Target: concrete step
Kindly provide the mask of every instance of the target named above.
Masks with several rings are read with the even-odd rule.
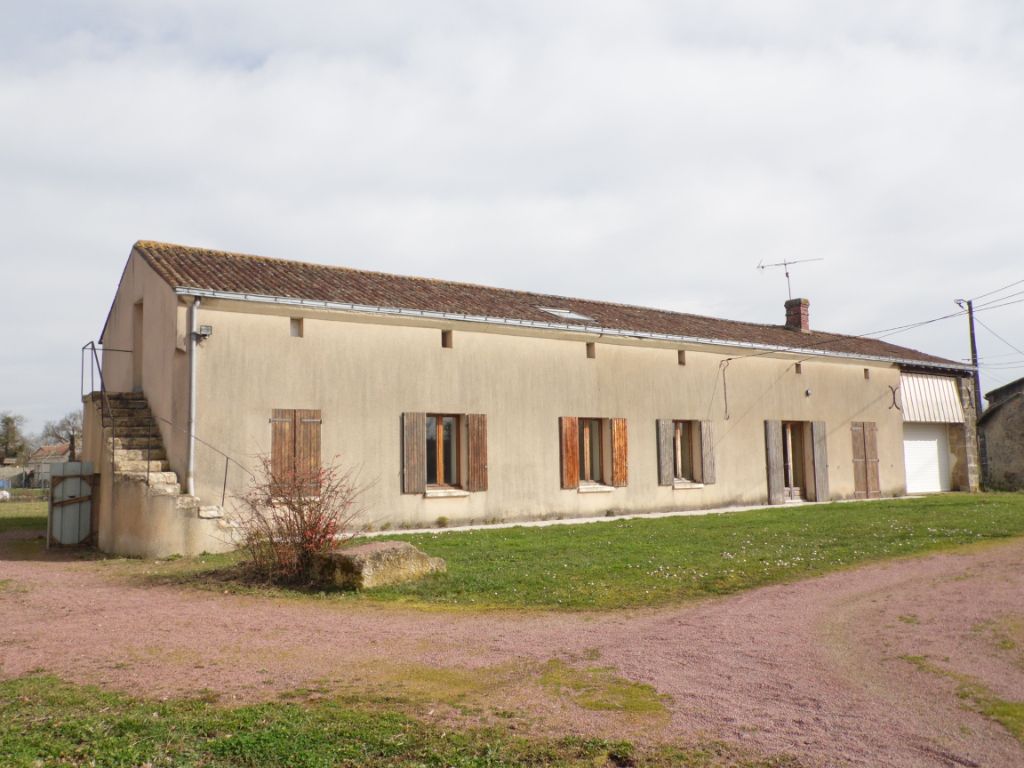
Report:
[[[148,473],[148,481],[151,487],[156,485],[173,484],[178,484],[178,478],[175,472],[168,471],[164,472],[152,472]],[[126,471],[116,468],[115,471],[115,479],[122,480],[132,480],[136,481],[147,482],[147,473],[144,471]]]
[[[161,473],[169,471],[170,467],[169,462],[165,460],[156,460],[147,462],[144,460],[121,459],[120,455],[115,455],[115,472],[148,472]]]
[[[128,398],[116,396],[108,396],[107,403],[114,409],[129,409],[133,410],[148,409],[148,403],[143,397],[135,398]]]
[[[104,425],[104,437],[109,440],[112,436],[119,439],[125,437],[130,438],[137,437],[142,438],[151,437],[154,439],[159,439],[160,433],[155,423],[136,425],[118,422],[112,429],[110,425]]]
[[[110,446],[116,450],[131,449],[145,450],[146,448],[163,449],[163,443],[159,436],[137,435],[131,435],[125,437],[119,436],[112,439]]]
[[[223,511],[220,506],[212,505],[207,505],[203,506],[200,506],[198,510],[198,517],[205,519],[219,519],[223,518]]]
[[[154,434],[160,434],[155,422],[151,419],[143,417],[125,417],[115,418],[112,423],[109,419],[105,419],[103,425],[105,429],[113,429],[115,433],[121,433],[126,429],[137,428],[141,430],[140,434],[146,434],[150,432]]]
[[[112,417],[116,424],[123,420],[138,419],[152,420],[152,415],[147,406],[143,408],[124,408],[115,406],[110,409],[103,412],[104,421],[109,422]]]
[[[151,482],[147,492],[151,495],[181,496],[181,489],[180,484],[176,482],[172,483],[153,483]]]
[[[121,448],[115,449],[115,463],[120,464],[126,461],[140,461],[163,462],[168,459],[162,447],[153,447],[151,448]]]
[[[197,497],[190,495],[184,494],[177,497],[176,502],[176,509],[191,514],[198,514],[201,507],[199,499]]]

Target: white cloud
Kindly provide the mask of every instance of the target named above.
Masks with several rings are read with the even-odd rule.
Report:
[[[794,291],[812,299],[812,324],[832,330],[864,332],[946,313],[954,300],[1021,278],[1024,107],[1020,96],[1022,7],[1010,2],[715,3],[324,3],[96,2],[71,5],[39,2],[9,10],[0,33],[0,203],[5,213],[3,264],[10,289],[4,303],[18,330],[5,351],[0,407],[26,412],[35,428],[76,405],[79,345],[97,335],[132,241],[148,238],[653,305],[748,320],[779,323],[786,286],[780,272],[756,272],[757,262],[824,257],[824,262],[794,267]],[[968,354],[963,322],[949,320],[892,340],[956,359]],[[1019,346],[1024,304],[987,313],[987,323]],[[1010,351],[982,332],[982,353]],[[1024,369],[993,371],[986,385],[1013,378]]]

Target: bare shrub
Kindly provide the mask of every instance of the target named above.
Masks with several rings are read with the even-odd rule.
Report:
[[[246,494],[240,497],[241,513],[238,520],[243,549],[247,554],[253,575],[271,582],[297,584],[310,582],[315,555],[328,552],[342,541],[355,535],[354,520],[364,511],[358,500],[366,488],[359,484],[357,471],[341,467],[336,461],[315,471],[292,470],[275,473],[269,456],[260,456],[260,470],[254,477]]]

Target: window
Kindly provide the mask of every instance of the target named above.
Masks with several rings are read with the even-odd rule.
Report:
[[[714,484],[716,479],[712,425],[711,421],[659,419],[656,424],[657,431],[659,484],[664,486],[685,487]]]
[[[561,308],[537,307],[538,309],[561,319],[574,320],[579,320],[593,322],[593,318],[587,316],[569,309]]]
[[[442,348],[453,348],[453,332],[450,330],[442,330],[441,335],[441,342]]]
[[[460,483],[460,453],[459,449],[460,437],[460,418],[455,415],[428,414],[426,418],[426,485],[458,487]]]
[[[696,475],[694,471],[693,450],[693,443],[695,432],[692,421],[673,421],[673,467],[675,480],[694,482]]]
[[[487,460],[487,427],[486,416],[482,414],[433,414],[410,412],[402,414],[402,493],[430,495],[430,489],[459,489],[467,493],[487,490],[488,483]]]
[[[677,359],[678,365],[682,366],[686,365],[686,350],[677,350]]]
[[[579,481],[603,484],[602,441],[601,420],[592,418],[578,419],[579,447]]]
[[[794,370],[796,374],[802,374],[802,364],[798,362],[794,366]]]
[[[588,359],[592,359],[596,358],[596,344],[593,342],[586,342],[586,355]]]
[[[870,378],[870,369],[868,368],[864,368],[863,371],[863,376],[865,380],[869,380]]]
[[[300,338],[304,336],[304,324],[302,318],[290,318],[290,336]]]
[[[560,417],[561,467],[561,486],[565,489],[587,489],[615,487],[625,487],[628,483],[628,445],[626,420],[622,418],[603,419],[599,417]]]

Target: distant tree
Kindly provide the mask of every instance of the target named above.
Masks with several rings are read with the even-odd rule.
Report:
[[[24,431],[25,416],[4,411],[0,414],[0,455],[3,459],[16,458],[23,460],[27,457],[28,445]]]
[[[80,411],[71,411],[57,421],[48,422],[44,425],[41,435],[42,443],[61,443],[66,442],[70,444],[70,461],[76,461],[76,446],[81,444],[82,430],[82,416]]]

